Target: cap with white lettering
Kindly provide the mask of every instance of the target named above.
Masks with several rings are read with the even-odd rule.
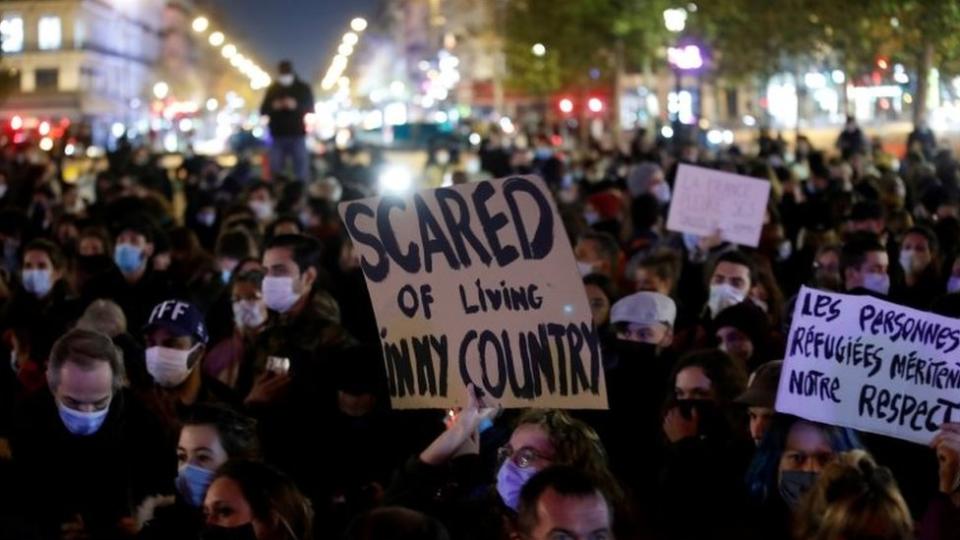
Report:
[[[676,319],[676,304],[670,297],[656,292],[643,291],[626,296],[615,303],[611,310],[611,323],[649,324],[660,323],[673,327]]]
[[[167,300],[154,306],[147,323],[143,328],[143,332],[149,332],[158,326],[166,329],[176,336],[191,336],[200,342],[206,344],[208,340],[208,335],[203,315],[198,308],[189,302],[178,300]]]

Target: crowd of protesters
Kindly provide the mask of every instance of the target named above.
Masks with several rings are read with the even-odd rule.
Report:
[[[391,410],[374,315],[356,252],[339,225],[337,202],[376,194],[375,165],[359,151],[330,152],[306,178],[259,179],[246,159],[228,169],[200,156],[186,156],[178,169],[166,170],[144,149],[117,151],[96,176],[90,195],[63,180],[58,162],[11,145],[0,158],[0,332],[10,360],[0,372],[0,538],[22,539],[531,539],[960,539],[960,424],[944,424],[930,447],[784,415],[773,410],[794,300],[800,286],[874,297],[949,316],[960,316],[960,162],[925,131],[911,138],[907,155],[895,157],[869,141],[851,119],[833,148],[815,148],[802,136],[792,145],[765,135],[743,152],[736,145],[718,150],[650,138],[640,129],[629,146],[560,146],[556,134],[490,135],[478,149],[481,177],[539,174],[555,195],[601,340],[609,411],[495,410],[472,390],[469,404],[457,411]],[[758,248],[743,248],[720,239],[667,232],[665,224],[678,164],[689,163],[768,180],[771,194]],[[462,153],[449,151],[442,160],[455,170]],[[477,180],[457,170],[453,182]]]

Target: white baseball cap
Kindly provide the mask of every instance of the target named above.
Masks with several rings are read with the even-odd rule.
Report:
[[[611,323],[629,323],[647,325],[661,322],[673,328],[676,317],[676,306],[674,301],[669,297],[656,292],[643,291],[626,296],[615,303],[611,311]]]

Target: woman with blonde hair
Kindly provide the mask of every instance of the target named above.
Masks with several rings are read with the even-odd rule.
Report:
[[[825,467],[815,485],[802,501],[796,523],[795,536],[798,540],[839,540],[865,538],[876,540],[908,540],[914,538],[914,526],[908,507],[889,469],[879,466],[870,455],[861,450],[853,450],[839,455],[837,459]]]

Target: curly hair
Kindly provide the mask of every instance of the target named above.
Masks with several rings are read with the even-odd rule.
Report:
[[[555,409],[532,409],[524,412],[517,421],[516,427],[527,425],[536,425],[546,432],[555,451],[554,465],[564,465],[573,467],[584,472],[601,483],[605,492],[614,500],[618,499],[621,493],[617,483],[608,469],[606,452],[596,431],[584,422],[574,418],[564,411]]]
[[[815,485],[802,501],[795,527],[796,537],[814,540],[840,540],[846,538],[859,538],[882,530],[882,538],[890,540],[906,540],[914,538],[912,517],[905,501],[890,470],[877,464],[869,454],[861,450],[854,450],[842,454],[822,471]]]

